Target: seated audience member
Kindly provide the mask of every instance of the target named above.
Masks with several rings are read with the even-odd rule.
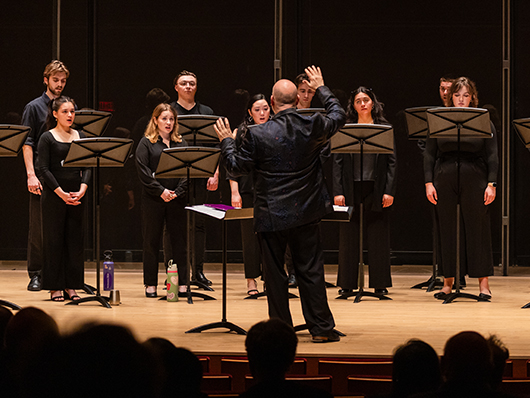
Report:
[[[406,343],[398,347],[395,351],[393,357],[392,388],[392,397],[400,398],[409,397],[415,394],[424,393],[437,390],[441,382],[441,375],[439,359],[437,353],[430,345],[423,341],[415,339],[411,339]]]
[[[261,397],[289,397],[294,398],[299,397],[303,398],[318,397],[331,397],[330,393],[298,384],[292,381],[285,381],[285,375],[294,361],[298,340],[293,328],[282,320],[274,318],[260,322],[251,327],[247,335],[245,342],[251,373],[257,383],[247,391],[241,395],[242,398]]]
[[[156,384],[155,362],[149,351],[138,342],[128,328],[110,324],[88,324],[76,332],[59,340],[56,344],[50,345],[40,357],[33,359],[30,370],[32,377],[25,383],[22,397],[51,396],[74,396],[78,398],[106,397],[110,398],[123,397],[132,398],[159,397]]]
[[[184,348],[178,348],[168,340],[163,338],[151,338],[142,344],[151,352],[157,364],[157,384],[160,389],[160,397],[168,397],[172,396],[176,397],[197,398],[207,397],[201,391],[202,375],[202,366],[198,358],[190,351]]]
[[[3,379],[0,386],[1,396],[5,396],[18,397],[22,396],[22,388],[28,381],[28,374],[31,374],[32,362],[44,349],[58,341],[60,337],[58,325],[53,318],[40,309],[33,307],[26,307],[17,312],[9,321],[5,329],[4,342],[4,354],[1,372]]]
[[[490,348],[485,338],[477,332],[471,331],[464,331],[455,335],[448,340],[444,348],[444,354],[441,360],[441,365],[443,381],[439,390],[434,393],[421,394],[422,397],[457,398],[479,398],[502,397],[503,395],[493,390],[490,384],[490,380],[493,368]]]
[[[509,350],[499,338],[495,335],[491,335],[487,340],[491,352],[492,364],[492,374],[490,378],[490,384],[492,389],[496,391],[500,389],[506,363],[509,357]]]

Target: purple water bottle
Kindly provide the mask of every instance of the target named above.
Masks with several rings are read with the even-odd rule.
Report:
[[[104,291],[109,291],[114,290],[114,263],[112,257],[113,254],[111,250],[107,250],[102,254],[104,254],[103,273],[103,285]]]

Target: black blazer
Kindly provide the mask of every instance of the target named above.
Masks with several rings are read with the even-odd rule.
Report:
[[[327,87],[322,86],[316,92],[326,109],[326,116],[317,113],[311,116],[304,116],[296,112],[296,108],[289,108],[277,113],[271,120],[264,124],[251,126],[239,150],[232,138],[226,138],[221,143],[221,149],[226,168],[233,177],[254,171],[254,186],[255,190],[254,209],[254,224],[256,232],[279,231],[296,227],[318,220],[332,210],[328,192],[325,186],[320,158],[320,152],[327,142],[345,123],[346,115],[339,102]]]

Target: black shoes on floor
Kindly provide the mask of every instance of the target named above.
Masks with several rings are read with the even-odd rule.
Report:
[[[40,276],[34,275],[36,276],[32,276],[28,285],[27,288],[28,291],[40,291],[41,289],[41,280]]]

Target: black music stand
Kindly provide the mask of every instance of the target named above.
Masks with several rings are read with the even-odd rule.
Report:
[[[418,107],[405,109],[405,114],[409,139],[424,140],[427,138],[428,132],[427,115],[426,113],[428,109],[435,108],[434,106],[425,106],[423,107]],[[426,292],[431,292],[437,287],[441,288],[443,286],[443,282],[438,276],[437,247],[437,231],[434,224],[433,226],[433,250],[432,263],[433,269],[431,277],[426,281],[415,285],[410,288],[415,289],[422,289],[423,287],[427,287]]]
[[[226,328],[230,331],[235,331],[237,334],[244,335],[248,334],[245,330],[233,323],[227,321],[226,308],[226,287],[227,283],[226,279],[227,273],[227,246],[226,242],[227,228],[227,221],[232,220],[237,220],[253,218],[253,208],[235,209],[235,208],[223,210],[226,206],[220,206],[220,208],[204,205],[193,206],[187,207],[188,210],[193,211],[222,220],[223,228],[222,236],[223,256],[222,281],[222,318],[220,322],[216,322],[196,327],[185,332],[188,333],[199,333],[206,330],[221,328]]]
[[[162,153],[155,174],[157,178],[187,178],[187,204],[190,205],[190,187],[192,178],[203,178],[212,176],[215,172],[219,161],[220,149],[216,148],[197,147],[166,148]],[[190,218],[190,214],[188,211],[187,219],[187,292],[184,294],[179,293],[179,297],[187,297],[189,305],[193,303],[192,297],[199,297],[208,300],[216,300],[212,297],[201,293],[191,292],[190,269],[191,258],[195,256],[192,243],[190,237],[190,228],[192,225]],[[197,281],[194,282],[205,290],[214,291],[211,287],[205,285]]]
[[[194,115],[187,115],[179,116],[177,120],[179,127],[179,133],[186,141],[191,142],[194,147],[198,142],[206,144],[208,143],[213,144],[218,144],[219,140],[213,126],[220,117],[212,115],[202,115],[196,114]]]
[[[72,128],[83,131],[88,137],[97,137],[101,136],[108,126],[113,113],[102,111],[98,111],[90,109],[84,109],[82,110],[75,110],[75,117],[73,125],[72,123]],[[88,294],[95,294],[95,289],[92,285],[84,284],[83,290]],[[94,215],[96,210],[95,207],[96,199],[93,195],[93,213]],[[95,232],[96,226],[94,222],[93,227]],[[95,251],[94,246],[93,249]]]
[[[97,282],[96,295],[75,300],[68,303],[65,305],[77,305],[85,302],[96,301],[100,303],[103,307],[111,308],[108,297],[101,296],[100,291],[100,218],[99,177],[100,167],[122,167],[128,158],[132,149],[133,140],[129,139],[113,138],[83,138],[85,139],[74,140],[66,157],[62,163],[63,167],[91,167],[95,168],[95,172],[94,181],[96,202],[95,209],[95,217],[96,271],[96,280]]]
[[[387,125],[371,124],[362,124],[350,123],[341,128],[338,133],[331,138],[331,149],[333,153],[360,153],[360,163],[361,187],[363,183],[363,162],[365,153],[376,154],[391,154],[394,152],[393,145],[393,128]],[[363,245],[364,241],[364,201],[362,200],[359,207],[359,288],[357,292],[350,292],[341,294],[337,299],[347,299],[348,297],[355,296],[354,303],[360,302],[363,296],[375,297],[381,300],[392,300],[383,294],[364,291],[364,249]]]
[[[75,119],[72,128],[83,131],[89,136],[97,137],[101,136],[108,126],[112,113],[103,111],[89,110],[76,110],[75,113]]]
[[[0,124],[0,157],[17,157],[31,129],[30,127],[26,126],[18,125]],[[5,300],[0,300],[0,306],[8,307],[14,310],[19,310],[22,308],[15,304]]]
[[[521,119],[517,119],[512,121],[514,127],[516,132],[526,148],[530,150],[530,118],[525,118]],[[526,304],[521,308],[530,308],[530,302]]]
[[[214,126],[219,117],[220,116],[195,114],[193,115],[183,115],[178,117],[177,122],[179,125],[179,133],[191,146],[195,146],[199,144],[209,145],[217,145],[219,142],[217,134],[215,131]],[[193,213],[191,222],[193,233],[191,236],[191,246],[193,249],[192,253],[193,253],[191,265],[193,278],[195,275],[196,266],[195,253],[195,213]],[[191,284],[208,291],[212,291],[214,290],[207,285],[192,278]],[[198,182],[196,180],[193,184],[193,202],[195,205],[196,191]],[[207,176],[211,177],[213,174]]]
[[[456,259],[455,292],[451,292],[442,304],[450,303],[459,297],[472,299],[479,301],[488,301],[490,300],[468,293],[464,293],[460,292],[460,222],[461,215],[460,210],[460,149],[461,137],[482,138],[492,138],[489,113],[486,109],[461,107],[440,107],[427,110],[427,118],[429,129],[429,139],[444,138],[457,138],[457,195],[456,218]]]
[[[327,112],[326,112],[325,108],[304,108],[300,109],[296,109],[297,113],[304,115],[311,116],[316,113],[319,113],[323,115],[326,115]]]

